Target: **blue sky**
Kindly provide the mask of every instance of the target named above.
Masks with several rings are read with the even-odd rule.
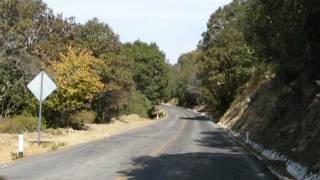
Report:
[[[56,13],[62,13],[65,17],[74,16],[77,22],[84,23],[89,19],[96,17],[100,20],[110,25],[117,34],[119,34],[122,42],[130,42],[139,39],[146,42],[156,42],[172,64],[176,63],[178,58],[181,54],[189,51],[195,49],[198,42],[201,38],[202,32],[206,31],[206,24],[211,14],[219,7],[231,2],[231,0],[88,0],[43,0]]]

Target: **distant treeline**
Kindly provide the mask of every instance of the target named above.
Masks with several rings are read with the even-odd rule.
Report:
[[[221,116],[228,108],[230,104],[241,91],[247,88],[274,74],[282,81],[289,81],[293,79],[302,71],[311,66],[318,67],[318,73],[320,69],[319,57],[320,53],[320,21],[317,20],[320,14],[320,1],[316,0],[280,0],[276,1],[270,0],[234,0],[233,2],[219,9],[212,14],[207,25],[207,31],[203,33],[203,39],[199,42],[197,50],[188,53],[181,56],[175,70],[178,75],[177,95],[179,99],[180,104],[189,106],[203,104],[209,105],[214,111],[217,117]]]
[[[44,102],[44,113],[46,125],[50,127],[78,126],[74,119],[76,114],[84,110],[96,112],[96,122],[109,122],[111,118],[122,114],[135,113],[145,116],[149,115],[155,105],[170,98],[173,92],[170,84],[172,76],[170,65],[166,63],[165,55],[155,43],[148,44],[140,41],[122,44],[119,40],[119,36],[106,24],[95,18],[83,24],[76,23],[74,18],[65,18],[60,14],[56,15],[40,0],[1,0],[0,5],[0,119],[25,113],[36,115],[38,104],[26,87],[27,83],[42,70],[48,72],[58,85],[58,90]]]

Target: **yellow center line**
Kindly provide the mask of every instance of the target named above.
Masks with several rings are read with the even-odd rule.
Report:
[[[174,143],[175,142],[177,138],[181,133],[184,129],[186,124],[186,120],[185,122],[184,120],[182,125],[176,134],[170,138],[170,139],[160,146],[150,153],[149,156],[154,157],[155,157],[159,156],[162,151],[170,145]],[[113,180],[126,180],[127,178],[128,177],[122,176],[118,176]],[[129,168],[132,169],[134,168]]]
[[[186,122],[187,121],[183,121],[183,123],[178,132],[173,136],[166,142],[156,149],[149,155],[152,157],[156,157],[160,155],[161,151],[163,151],[165,148],[174,143],[177,138],[183,130],[185,128]]]

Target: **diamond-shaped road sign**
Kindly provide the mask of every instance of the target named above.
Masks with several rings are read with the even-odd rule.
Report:
[[[51,78],[43,71],[37,75],[27,86],[28,88],[36,98],[40,101],[42,101],[46,99],[53,91],[57,89],[57,87]],[[42,95],[41,92],[41,88],[42,90]],[[42,84],[42,88],[41,86]]]
[[[40,134],[41,126],[42,108],[42,104],[43,100],[45,100],[57,87],[56,85],[47,74],[43,71],[42,70],[27,86],[28,88],[39,101],[39,109],[38,128],[38,143],[40,146]]]

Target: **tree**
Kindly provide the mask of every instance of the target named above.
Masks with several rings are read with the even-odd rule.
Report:
[[[35,38],[34,34],[37,30],[36,22],[40,22],[39,21],[45,12],[46,6],[40,1],[27,0],[23,1],[15,0],[4,0],[0,2],[0,46],[8,51],[12,51],[23,48],[31,46],[32,42]]]
[[[71,42],[73,42],[75,32],[74,34],[75,18],[70,18],[64,19],[61,14],[55,16],[52,10],[48,9],[41,17],[37,22],[36,27],[34,31],[37,32],[33,35],[34,37],[32,41],[31,53],[41,59],[44,65],[50,65],[50,62],[53,61],[59,60],[61,56],[60,55],[61,53],[66,54],[68,50],[68,46],[72,44],[76,47],[78,46]]]
[[[32,99],[32,95],[27,89],[26,84],[32,79],[34,75],[38,73],[40,70],[39,60],[29,54],[25,51],[19,51],[13,55],[7,55],[3,49],[0,54],[0,114],[0,118],[9,116],[26,111],[29,111],[35,108]]]
[[[56,93],[48,100],[47,105],[49,109],[62,115],[62,125],[68,125],[68,118],[70,114],[89,106],[89,104],[93,97],[104,89],[104,85],[101,81],[100,71],[105,65],[103,61],[94,57],[89,51],[83,50],[79,50],[71,47],[70,46],[66,55],[61,54],[61,61],[55,62],[49,67],[49,70],[53,76],[55,81],[58,85],[58,89]],[[56,118],[50,117],[49,120],[60,118],[55,113]],[[50,122],[47,123],[51,125],[56,122]]]
[[[14,53],[22,49],[27,49],[27,52],[39,58],[44,64],[48,64],[51,60],[55,60],[59,58],[59,53],[65,53],[67,50],[67,44],[71,42],[73,34],[71,29],[74,25],[74,18],[63,19],[61,14],[55,16],[52,10],[47,7],[42,1],[26,0],[22,1],[18,0],[4,0],[0,2],[0,46],[5,49],[7,53]]]
[[[201,54],[199,58],[200,62],[198,75],[204,88],[203,93],[207,96],[206,101],[215,109],[218,117],[226,111],[230,104],[234,99],[240,86],[241,86],[249,80],[251,76],[253,67],[255,63],[256,59],[255,53],[245,40],[243,32],[244,32],[244,20],[246,9],[246,5],[238,1],[234,1],[234,2],[219,10],[212,15],[208,25],[208,31],[203,34],[204,38],[199,47]]]
[[[177,96],[179,101],[179,105],[186,106],[193,106],[197,105],[201,103],[201,96],[200,81],[196,75],[198,71],[198,67],[200,62],[199,57],[201,53],[200,51],[194,51],[184,54],[179,57],[177,65],[175,66],[176,74],[177,74],[176,81],[177,84],[176,95]]]
[[[278,74],[279,72],[281,77],[290,79],[295,77],[300,70],[309,65],[316,65],[312,63],[319,63],[318,58],[320,54],[319,44],[320,36],[319,29],[320,25],[319,21],[315,21],[314,18],[320,15],[320,5],[319,1],[313,0],[309,1],[299,0],[281,0],[276,2],[269,0],[265,1],[259,0],[251,0],[248,5],[247,26],[245,33],[248,40],[259,56],[259,60],[267,63],[276,64]]]
[[[119,52],[120,48],[120,45],[119,38],[108,25],[102,22],[101,22],[96,18],[92,18],[94,19],[88,21],[86,24],[82,25],[78,24],[75,28],[74,30],[75,34],[75,44],[82,48],[89,49],[92,51],[94,56],[98,57],[103,54],[110,53],[115,53]]]
[[[134,83],[132,77],[132,73],[130,67],[133,66],[132,62],[127,60],[125,56],[121,54],[115,55],[117,54],[105,54],[101,55],[103,62],[104,60],[105,66],[101,72],[101,81],[104,85],[104,89],[98,94],[94,97],[92,105],[93,110],[97,112],[97,120],[101,123],[106,122],[110,122],[111,118],[119,115],[125,108],[128,104],[131,93],[134,88]]]
[[[223,44],[223,46],[214,47],[208,51],[206,51],[202,57],[202,63],[200,67],[200,71],[199,76],[201,78],[202,82],[206,88],[211,94],[214,99],[211,100],[211,103],[215,108],[218,112],[223,113],[226,111],[230,104],[234,99],[236,95],[238,88],[249,80],[252,72],[253,63],[254,59],[253,52],[248,46],[242,45],[243,41],[238,41],[235,39],[231,38],[229,42],[225,42],[231,44]]]
[[[165,61],[165,57],[164,53],[160,51],[157,45],[153,43],[149,44],[137,41],[132,44],[128,43],[124,45],[124,52],[133,62],[132,70],[133,74],[133,79],[135,83],[136,88],[141,92],[146,95],[147,98],[154,104],[160,103],[161,101],[165,99],[168,93],[166,92],[168,84],[169,74],[169,67]]]

